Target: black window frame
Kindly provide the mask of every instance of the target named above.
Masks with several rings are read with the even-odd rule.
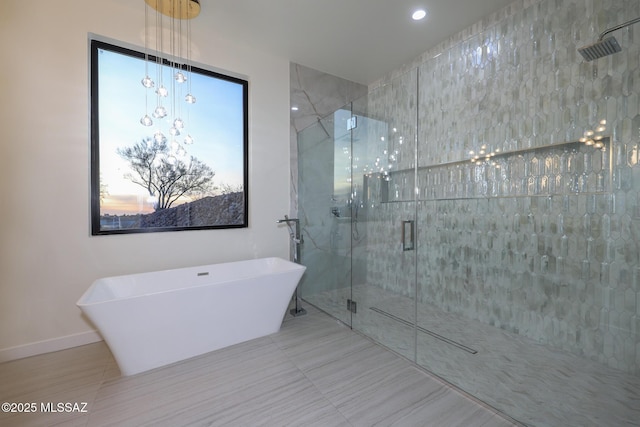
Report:
[[[152,62],[156,62],[158,58],[151,54],[145,54],[136,50],[95,39],[90,39],[90,113],[91,153],[90,157],[91,219],[91,235],[104,235],[158,232],[213,229],[248,228],[249,202],[249,112],[248,80],[205,69],[191,64],[172,62],[166,58],[159,57],[163,64],[167,66],[179,67],[192,73],[197,73],[209,77],[222,80],[240,85],[242,90],[243,115],[242,119],[243,144],[242,149],[243,165],[243,193],[242,197],[243,207],[242,223],[198,225],[155,226],[132,228],[123,228],[107,229],[101,226],[100,178],[100,129],[99,92],[99,53],[101,49],[120,54]],[[133,80],[139,76],[131,76]]]

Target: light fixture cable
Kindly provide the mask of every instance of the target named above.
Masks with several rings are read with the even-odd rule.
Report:
[[[145,115],[140,119],[140,123],[146,126],[150,126],[154,123],[151,118],[148,114],[148,90],[154,86],[154,81],[150,78],[148,70],[149,57],[148,52],[148,10],[149,6],[145,3],[145,49],[144,53],[145,71],[145,75],[141,82],[145,89]]]
[[[183,98],[187,104],[195,103],[196,99],[191,92],[192,87],[191,82],[192,75],[191,56],[192,52],[191,41],[191,25],[190,20],[200,13],[200,4],[198,0],[145,0],[145,76],[142,81],[144,86],[148,88],[155,87],[157,103],[152,115],[155,119],[156,130],[154,138],[157,142],[162,143],[168,141],[162,132],[165,126],[161,123],[166,119],[169,129],[169,133],[173,138],[180,135],[186,125],[182,117],[183,110],[181,103]],[[156,38],[155,42],[156,54],[155,58],[156,70],[156,76],[155,83],[149,76],[149,26],[148,7],[152,7],[156,10],[155,29]],[[154,123],[147,113],[140,121],[143,125],[150,126]],[[162,58],[165,53],[164,37],[168,30],[167,60]],[[183,143],[187,145],[193,142],[191,135],[187,134]],[[171,84],[164,81],[164,76],[167,71],[171,74]],[[189,20],[186,26],[186,47],[183,23],[183,19]],[[187,95],[183,97],[184,90],[181,85],[187,81]],[[165,28],[165,22],[162,15],[166,15],[170,19]],[[148,113],[148,95],[145,97],[145,109]],[[189,107],[187,107],[187,124],[189,121]],[[186,64],[182,57],[186,49]],[[162,98],[172,97],[165,102]],[[170,102],[170,106],[165,106],[166,102]]]

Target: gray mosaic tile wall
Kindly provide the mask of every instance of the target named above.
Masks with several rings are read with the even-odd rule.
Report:
[[[576,48],[595,42],[600,31],[640,15],[640,3],[636,0],[522,0],[416,60],[410,67],[399,70],[377,84],[367,98],[366,115],[388,123],[388,149],[382,156],[388,171],[371,181],[374,195],[368,200],[367,282],[408,295],[416,294],[406,282],[388,279],[403,274],[396,258],[388,256],[399,218],[407,213],[407,202],[417,197],[418,251],[418,298],[473,319],[500,327],[632,373],[640,373],[640,104],[640,24],[614,33],[624,51],[590,63],[584,63]],[[602,152],[582,143],[561,145],[592,136],[589,130],[609,138]],[[496,153],[495,158],[469,162],[479,152]],[[418,173],[400,171],[414,167],[414,149],[418,154]],[[388,185],[388,195],[383,197],[382,186]],[[417,79],[418,93],[411,93]]]

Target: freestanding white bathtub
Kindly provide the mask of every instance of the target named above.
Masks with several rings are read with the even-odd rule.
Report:
[[[123,375],[131,375],[145,371],[279,331],[292,295],[306,267],[278,258],[265,258],[252,260],[104,278],[95,281],[76,303],[97,327],[111,350]]]

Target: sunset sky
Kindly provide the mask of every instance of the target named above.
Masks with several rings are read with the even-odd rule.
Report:
[[[185,73],[191,82],[191,94],[196,97],[196,104],[187,104],[183,98],[189,91],[188,82],[180,84],[173,82],[174,69],[162,66],[162,81],[171,94],[161,100],[170,115],[162,119],[153,118],[152,114],[157,104],[156,88],[148,89],[140,83],[146,72],[144,60],[99,48],[100,175],[101,183],[108,193],[101,204],[101,214],[129,214],[153,212],[154,199],[144,188],[123,177],[130,171],[127,162],[117,154],[116,149],[131,146],[151,136],[159,129],[168,139],[168,145],[174,138],[186,151],[186,158],[193,156],[215,170],[214,185],[229,185],[233,187],[241,187],[243,183],[243,125],[242,86],[237,83],[218,79],[198,73]],[[180,116],[186,125],[179,136],[171,137],[169,130],[175,116]],[[148,65],[148,72],[157,87],[159,82],[158,69],[154,62]],[[145,127],[139,121],[147,113],[154,121],[153,126]],[[178,100],[174,110],[171,86],[175,86]],[[190,146],[182,142],[188,133],[195,140]]]

